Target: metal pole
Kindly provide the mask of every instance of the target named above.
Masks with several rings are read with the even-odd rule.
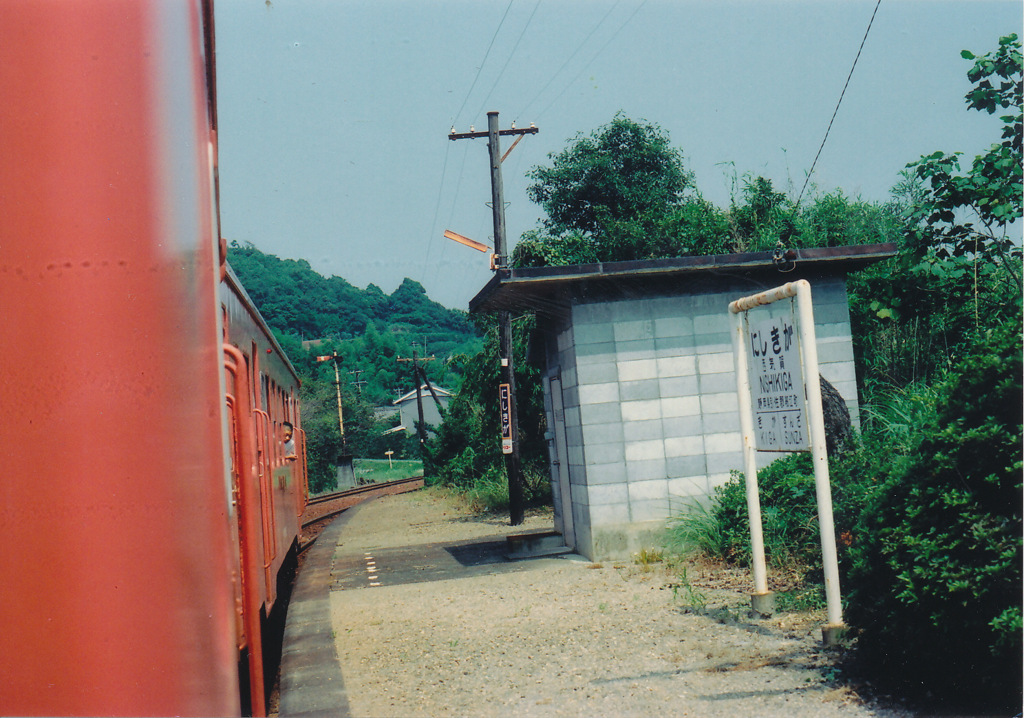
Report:
[[[827,625],[822,629],[825,644],[834,644],[845,627],[843,622],[832,502],[824,420],[821,399],[818,361],[810,284],[805,280],[798,280],[797,285],[797,302],[805,382],[809,412],[809,424],[824,573],[827,610]]]
[[[822,630],[825,645],[835,645],[845,630],[842,613],[837,554],[823,411],[822,407],[816,339],[810,283],[802,279],[730,303],[729,308],[734,315],[745,313],[751,309],[790,297],[796,297],[801,354],[815,484],[827,606],[827,623]],[[743,375],[737,381],[747,383],[747,390],[740,389],[741,424],[751,421],[749,385],[745,370],[746,360],[745,351],[736,349],[737,371]]]
[[[739,413],[743,443],[746,495],[751,537],[752,564],[755,593],[751,596],[753,609],[763,614],[772,614],[772,593],[768,590],[764,549],[762,521],[757,480],[756,452],[750,393],[749,374],[746,353],[746,312],[733,312],[733,340],[736,363]]]

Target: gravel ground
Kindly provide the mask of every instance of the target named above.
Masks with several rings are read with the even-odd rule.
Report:
[[[819,646],[822,614],[780,614],[769,620],[749,616],[748,577],[710,567],[690,567],[688,584],[673,590],[669,585],[679,577],[659,567],[626,562],[600,565],[575,557],[537,560],[531,571],[331,592],[331,603],[339,658],[353,716],[783,716],[787,718],[845,716],[912,716],[908,711],[867,703],[853,691],[827,681],[835,655]],[[442,493],[426,490],[377,500],[363,506],[346,527],[337,555],[361,554],[370,549],[503,536],[551,527],[550,515],[531,515],[523,527],[510,528],[505,517],[475,517]],[[687,605],[704,604],[700,613]]]

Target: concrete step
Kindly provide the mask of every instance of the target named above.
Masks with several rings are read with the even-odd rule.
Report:
[[[513,535],[506,537],[507,547],[506,557],[511,560],[560,555],[572,553],[572,549],[565,545],[562,535],[554,530]]]

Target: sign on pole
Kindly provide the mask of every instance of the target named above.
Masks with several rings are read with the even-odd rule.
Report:
[[[736,361],[738,398],[743,445],[755,591],[751,598],[755,608],[771,605],[771,593],[767,588],[760,506],[757,484],[756,451],[810,451],[812,455],[825,584],[828,623],[822,630],[826,644],[835,643],[843,629],[837,555],[823,414],[818,369],[818,362],[810,283],[803,279],[731,302],[728,309],[733,315],[734,354]],[[788,298],[795,298],[795,305],[788,314],[750,322],[749,311]]]
[[[513,451],[513,444],[511,414],[510,391],[510,384],[499,384],[500,417],[502,446],[502,454],[511,454]]]
[[[788,314],[762,320],[756,324],[749,324],[748,365],[756,444],[757,450],[776,452],[808,451],[810,447],[801,362],[792,308]]]

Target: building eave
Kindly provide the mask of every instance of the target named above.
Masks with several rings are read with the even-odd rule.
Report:
[[[743,253],[549,267],[508,269],[496,274],[469,303],[470,313],[488,313],[496,311],[533,311],[541,313],[557,312],[568,302],[573,294],[592,286],[621,286],[660,281],[688,281],[717,276],[736,276],[778,273],[787,280],[808,274],[847,274],[896,255],[895,243],[880,244],[798,249],[780,264],[774,258],[772,252]]]

